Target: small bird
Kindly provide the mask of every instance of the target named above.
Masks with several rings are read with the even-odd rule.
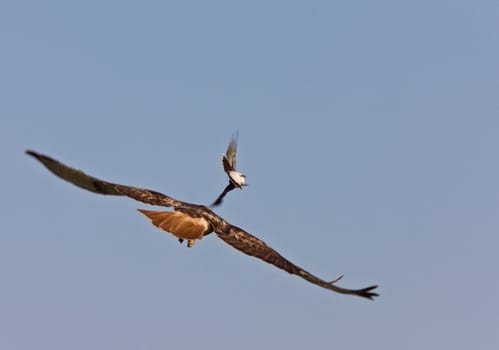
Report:
[[[241,173],[236,171],[236,159],[238,136],[238,132],[233,134],[225,155],[222,155],[221,159],[223,168],[229,179],[229,183],[222,192],[216,200],[212,203],[211,207],[217,206],[221,204],[225,195],[233,189],[238,188],[242,190],[243,186],[247,186],[246,181],[246,176]]]
[[[138,210],[150,219],[154,225],[172,234],[178,238],[188,240],[188,247],[192,247],[196,241],[213,232],[222,240],[229,245],[243,253],[254,257],[273,265],[278,268],[300,277],[311,283],[338,293],[358,296],[371,299],[379,295],[372,291],[378,287],[375,285],[359,289],[348,289],[340,287],[334,284],[344,276],[341,276],[332,281],[326,281],[319,278],[306,271],[285,258],[261,240],[240,228],[231,224],[207,207],[180,201],[158,192],[146,189],[111,183],[88,175],[81,171],[72,168],[52,158],[33,151],[26,151],[26,153],[41,162],[46,168],[57,176],[79,187],[99,194],[125,196],[147,204],[168,207],[173,207],[173,211],[164,211]]]

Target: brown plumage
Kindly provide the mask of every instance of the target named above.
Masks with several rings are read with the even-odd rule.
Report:
[[[181,201],[155,191],[111,183],[94,178],[78,170],[73,169],[51,158],[32,151],[26,152],[38,160],[57,176],[78,186],[96,193],[112,195],[124,195],[147,204],[174,208],[174,212],[139,210],[151,220],[153,224],[162,229],[173,234],[180,239],[188,239],[191,246],[196,239],[200,239],[205,235],[213,231],[220,239],[241,252],[257,258],[317,285],[332,291],[343,294],[355,295],[370,299],[379,295],[372,291],[378,287],[376,285],[359,289],[348,289],[340,287],[335,284],[341,277],[329,282],[321,279],[304,270],[285,258],[261,240],[240,228],[232,225],[224,219],[216,214],[206,206],[193,204]]]

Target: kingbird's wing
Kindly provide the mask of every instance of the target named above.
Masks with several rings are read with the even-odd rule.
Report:
[[[232,136],[231,140],[228,146],[225,157],[222,158],[222,161],[225,172],[232,171],[236,170],[236,156],[237,150],[238,136],[238,132],[237,132],[232,135]]]

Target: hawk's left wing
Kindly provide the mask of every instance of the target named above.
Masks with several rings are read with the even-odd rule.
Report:
[[[87,190],[93,192],[106,195],[123,195],[115,189],[115,184],[104,181],[90,176],[79,170],[70,167],[52,158],[27,149],[26,153],[39,161],[49,170],[57,176],[79,187]]]
[[[30,150],[25,152],[39,161],[49,170],[57,176],[79,187],[98,194],[123,196],[125,195],[148,204],[177,208],[182,207],[187,203],[183,202],[155,191],[107,182],[88,175],[81,171],[70,167],[50,157]]]
[[[184,202],[178,200],[166,195],[156,191],[135,187],[123,185],[115,185],[115,189],[121,194],[129,197],[141,202],[152,205],[168,207],[172,207],[176,209],[180,208],[189,207],[197,207],[197,205]]]

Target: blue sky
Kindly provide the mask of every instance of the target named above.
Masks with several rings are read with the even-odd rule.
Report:
[[[0,262],[0,349],[183,349],[326,348],[420,349],[424,348],[491,349],[499,347],[499,237],[499,88],[498,3],[494,1],[342,2],[252,1],[125,2],[121,1],[4,1],[0,6],[0,155],[2,160]],[[105,180],[155,189],[180,199],[201,204],[211,203],[227,183],[219,159],[235,129],[240,130],[238,168],[248,175],[248,188],[230,193],[217,212],[230,222],[258,236],[295,263],[326,280],[345,274],[341,285],[354,288],[379,283],[380,298],[373,302],[332,293],[237,252],[211,234],[190,250],[151,225],[134,209],[148,207],[128,199],[99,196],[64,183],[22,153],[26,148],[40,151]]]

